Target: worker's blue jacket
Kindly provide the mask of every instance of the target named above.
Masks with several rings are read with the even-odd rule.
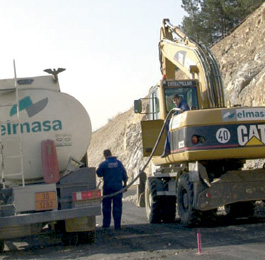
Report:
[[[105,194],[111,192],[115,192],[120,190],[123,188],[123,184],[126,184],[128,178],[127,175],[126,171],[122,163],[115,157],[110,156],[112,157],[108,157],[105,161],[100,164],[96,172],[98,176],[99,177],[103,177],[104,184],[103,186],[103,190]]]
[[[185,100],[181,100],[180,104],[176,107],[179,108],[183,111],[185,111],[190,110],[189,106]]]

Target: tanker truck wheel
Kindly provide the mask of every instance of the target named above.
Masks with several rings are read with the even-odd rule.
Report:
[[[61,240],[64,246],[67,246],[71,245],[75,246],[78,245],[79,241],[78,233],[77,232],[67,233],[69,232],[64,232],[62,235]]]
[[[95,231],[93,230],[94,231],[89,231],[79,232],[78,235],[78,243],[81,244],[91,244],[95,242]]]
[[[194,209],[193,206],[194,195],[193,190],[193,183],[189,181],[189,175],[187,174],[183,174],[179,179],[177,186],[177,194],[178,214],[182,223],[186,226],[196,226],[201,223],[201,218],[202,212]]]
[[[159,196],[156,195],[157,186],[159,181],[158,179],[153,177],[149,177],[146,182],[145,189],[145,206],[147,218],[150,224],[151,223],[160,223],[161,221],[161,201],[159,197]]]

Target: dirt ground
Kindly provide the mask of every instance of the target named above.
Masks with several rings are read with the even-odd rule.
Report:
[[[115,231],[112,227],[106,230],[101,228],[102,216],[97,216],[96,238],[95,243],[75,246],[63,246],[60,239],[47,231],[46,234],[29,238],[23,240],[9,241],[6,243],[5,250],[0,256],[0,260],[19,259],[69,259],[82,260],[127,259],[131,260],[146,259],[214,259],[218,260],[225,259],[231,260],[238,259],[265,259],[265,253],[264,249],[265,241],[265,212],[263,206],[259,204],[255,216],[250,219],[244,218],[231,221],[226,218],[221,211],[216,221],[208,226],[203,226],[199,228],[187,228],[182,225],[177,217],[175,223],[165,224],[149,224],[147,221],[144,208],[137,208],[133,202],[135,199],[135,190],[130,190],[125,195],[123,206],[122,231]],[[197,236],[200,229],[201,237],[201,252],[199,253]]]

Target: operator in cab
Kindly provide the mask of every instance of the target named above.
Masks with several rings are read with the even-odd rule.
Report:
[[[176,94],[175,93],[172,97],[172,101],[175,105],[177,109],[178,108],[182,110],[182,112],[185,111],[190,110],[190,108],[186,100],[183,99],[180,95]],[[164,158],[170,154],[170,140],[169,123],[169,119],[166,123],[165,128],[167,133],[164,147],[164,151],[162,155],[161,154],[161,158]],[[174,113],[175,115],[179,113],[179,111],[177,111]]]
[[[190,110],[189,105],[188,105],[186,100],[185,100],[180,96],[178,94],[174,94],[172,98],[172,102],[176,105],[176,108],[178,108],[182,110],[183,111]],[[177,110],[176,115],[178,112]]]

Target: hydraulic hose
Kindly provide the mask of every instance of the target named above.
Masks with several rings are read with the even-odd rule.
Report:
[[[143,167],[139,172],[139,173],[130,183],[120,190],[114,193],[106,195],[100,197],[101,199],[113,197],[121,193],[122,193],[126,192],[129,187],[133,185],[136,181],[143,173],[145,169],[151,160],[155,151],[156,151],[158,145],[160,140],[161,140],[162,135],[168,121],[173,113],[177,111],[181,112],[182,110],[178,108],[174,108],[170,110],[164,121],[163,125],[161,129],[158,137],[150,155],[147,161]]]

